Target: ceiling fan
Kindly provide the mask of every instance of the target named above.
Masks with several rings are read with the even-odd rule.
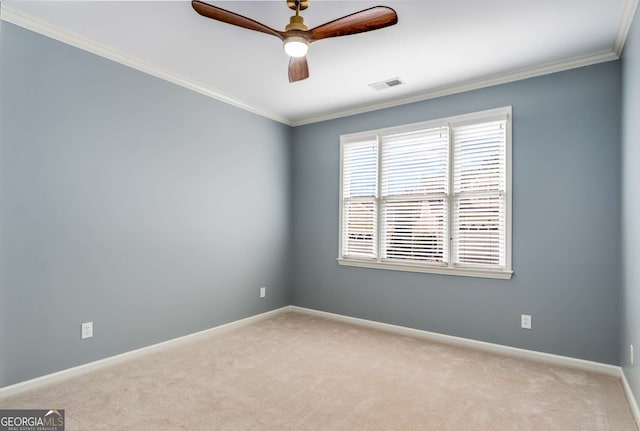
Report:
[[[323,39],[360,33],[379,29],[396,24],[398,20],[396,12],[392,8],[384,6],[375,6],[331,21],[311,29],[306,26],[300,12],[308,8],[310,0],[286,0],[287,6],[295,11],[284,31],[275,30],[257,21],[198,0],[192,0],[192,6],[196,12],[203,16],[248,29],[276,36],[283,41],[285,51],[290,57],[288,73],[290,82],[300,81],[309,77],[308,64],[306,58],[307,51],[310,43]]]

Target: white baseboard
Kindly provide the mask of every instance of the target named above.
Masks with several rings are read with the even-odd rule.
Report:
[[[169,340],[99,360],[42,376],[22,382],[0,388],[0,399],[42,386],[58,382],[72,377],[127,361],[171,347],[203,337],[209,336],[215,333],[221,333],[259,321],[290,310],[290,306],[284,307],[224,324],[208,329]]]
[[[621,369],[621,379],[627,399],[628,401],[636,422],[636,425],[640,431],[640,410],[636,399],[632,391],[625,374],[623,369]]]
[[[384,323],[300,307],[290,306],[291,310],[306,314],[318,316],[397,334],[419,338],[437,342],[500,354],[507,356],[567,367],[617,377],[621,377],[621,368],[617,366],[579,359],[529,350],[458,337]]]
[[[405,336],[409,336],[452,345],[490,352],[516,358],[529,360],[612,376],[620,379],[629,405],[639,430],[640,431],[640,412],[638,404],[621,367],[607,364],[529,350],[458,337],[379,322],[332,313],[295,306],[287,306],[288,310],[310,315],[317,316],[374,329]]]
[[[95,370],[127,361],[155,352],[216,333],[220,333],[266,319],[281,313],[292,311],[343,322],[405,336],[409,336],[448,344],[495,353],[517,358],[530,360],[613,376],[620,378],[631,409],[637,423],[640,424],[640,413],[637,402],[621,367],[568,357],[490,343],[410,328],[295,306],[289,305],[280,308],[163,342],[92,362],[8,386],[0,388],[0,399],[42,386],[54,383]]]

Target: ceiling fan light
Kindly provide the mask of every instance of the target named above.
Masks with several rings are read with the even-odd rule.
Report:
[[[293,36],[285,39],[284,42],[284,49],[287,55],[294,57],[302,57],[306,55],[308,51],[309,44],[305,38],[297,36]]]

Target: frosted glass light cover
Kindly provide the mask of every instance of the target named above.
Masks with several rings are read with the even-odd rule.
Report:
[[[300,37],[290,37],[284,40],[284,49],[287,54],[292,57],[302,57],[306,55],[308,51],[309,44],[304,38]]]

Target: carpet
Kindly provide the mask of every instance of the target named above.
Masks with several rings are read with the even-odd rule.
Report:
[[[465,431],[506,430],[531,431],[549,430],[638,431],[620,381],[615,377],[555,366],[393,334],[296,312],[285,312],[255,323],[167,347],[128,361],[81,374],[53,384],[0,399],[0,408],[65,409],[67,431],[130,430],[404,430]]]

